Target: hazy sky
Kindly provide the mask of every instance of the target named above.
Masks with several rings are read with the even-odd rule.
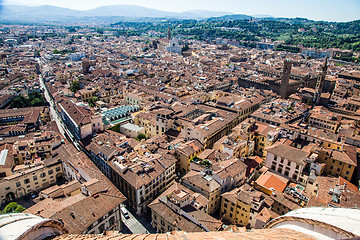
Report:
[[[100,6],[109,5],[120,4],[137,5],[160,10],[179,12],[198,9],[222,11],[245,14],[265,14],[277,17],[304,17],[315,20],[342,21],[347,21],[360,19],[360,0],[172,0],[84,0],[6,0],[2,3],[9,4],[40,5],[45,4],[81,10],[92,9]]]

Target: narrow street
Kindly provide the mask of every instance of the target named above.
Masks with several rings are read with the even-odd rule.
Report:
[[[41,74],[39,77],[39,81],[41,86],[44,91],[44,95],[46,100],[49,102],[50,106],[50,111],[51,117],[56,123],[60,132],[65,138],[68,136],[73,144],[77,149],[77,150],[81,151],[80,147],[77,141],[71,132],[67,129],[55,107],[56,104],[55,103],[50,95],[50,94],[45,84],[45,79],[44,79]],[[38,60],[38,61],[41,67],[42,65],[42,64],[40,60]]]
[[[126,219],[122,213],[121,216],[121,217],[124,224],[129,230],[131,233],[136,234],[145,234],[150,232],[138,221],[138,220],[129,210],[128,213],[129,217],[127,218]]]
[[[45,79],[40,74],[39,78],[40,84],[42,88],[44,91],[44,95],[47,101],[49,102],[50,106],[50,111],[51,117],[56,123],[61,134],[66,138],[66,134],[70,139],[71,137],[71,141],[76,148],[77,148],[80,152],[81,150],[80,146],[77,141],[71,133],[66,127],[66,126],[63,122],[61,117],[57,111],[55,107],[55,103],[48,90],[45,84]],[[125,218],[122,213],[121,216],[123,222],[126,227],[124,230],[126,231],[127,230],[134,234],[143,234],[150,233],[137,218],[129,211],[128,210],[129,218]],[[42,62],[38,59],[40,66],[42,66]]]

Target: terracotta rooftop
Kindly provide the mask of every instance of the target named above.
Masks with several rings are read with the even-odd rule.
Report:
[[[267,189],[273,188],[278,191],[281,192],[286,188],[288,181],[287,179],[276,174],[269,172],[265,172],[267,173],[262,174],[256,181],[257,184],[264,187],[269,188]]]
[[[96,240],[126,240],[130,239],[149,240],[181,240],[185,239],[192,240],[201,240],[205,239],[212,240],[263,240],[281,239],[294,240],[309,240],[314,238],[310,236],[293,230],[285,229],[268,229],[264,230],[257,230],[245,232],[228,232],[224,231],[218,232],[203,232],[199,233],[191,232],[179,232],[175,231],[163,234],[109,234],[108,236],[104,235],[64,235],[55,237],[54,240],[83,240],[87,239]]]
[[[278,145],[273,146],[266,149],[268,152],[273,154],[277,156],[279,156],[292,162],[294,162],[300,165],[305,165],[305,161],[309,154],[309,152],[303,151],[293,147],[286,145],[282,144],[278,144]]]

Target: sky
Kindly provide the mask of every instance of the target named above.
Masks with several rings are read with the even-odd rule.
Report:
[[[167,11],[180,12],[191,10],[205,10],[222,11],[234,13],[250,15],[261,14],[270,15],[276,17],[303,17],[315,20],[338,21],[348,21],[360,19],[360,0],[194,0],[107,0],[3,0],[3,4],[32,5],[50,5],[80,10],[86,10],[95,8],[101,6],[121,4],[131,5],[135,5]]]

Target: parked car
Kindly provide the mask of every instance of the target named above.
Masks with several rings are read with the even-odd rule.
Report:
[[[126,208],[124,207],[119,208],[121,209],[121,212],[123,216],[127,219],[131,218],[130,217],[128,212]]]

